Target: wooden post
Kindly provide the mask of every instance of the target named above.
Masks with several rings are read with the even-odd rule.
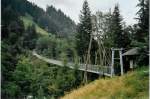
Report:
[[[122,50],[123,49],[119,50],[120,57],[120,61],[121,71],[121,75],[123,75],[123,63],[122,54]]]
[[[88,50],[86,62],[85,66],[84,79],[83,81],[86,85],[87,81],[87,73],[88,65],[90,61],[90,54],[92,42],[92,35],[91,33],[90,40]]]
[[[83,80],[83,84],[86,84],[87,82],[87,67],[86,63],[83,65],[86,65],[82,67],[85,67],[84,76]],[[86,56],[85,55],[83,59],[85,60],[82,62],[86,62]],[[87,57],[88,57],[88,56],[87,55]]]
[[[111,70],[111,78],[114,74],[114,56],[115,50],[112,49],[112,57]]]

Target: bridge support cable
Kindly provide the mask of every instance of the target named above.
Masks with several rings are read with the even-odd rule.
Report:
[[[111,52],[110,47],[108,51],[107,50],[105,46],[104,45],[104,41],[103,41],[105,37],[103,36],[105,36],[100,29],[102,28],[102,24],[98,23],[99,19],[96,18],[96,16],[92,16],[92,34],[94,35],[94,39],[95,37],[98,44],[98,50],[97,54],[96,59],[99,59],[94,61],[98,63],[95,64],[99,64],[99,72],[100,70],[103,74],[106,73],[110,72],[111,68],[110,70],[106,68],[111,67]],[[100,75],[102,75],[101,72]]]
[[[50,64],[53,64],[57,66],[64,67],[64,65],[62,61],[53,59],[49,59],[41,55],[40,55],[34,51],[33,50],[32,55],[35,56],[37,58]],[[98,65],[89,64],[87,65],[91,68],[87,68],[87,70],[86,71],[92,73],[98,74],[102,74],[102,72],[97,69]],[[74,67],[76,63],[68,62],[67,65],[68,68],[72,69],[76,68]],[[83,71],[85,71],[85,65],[86,64],[80,63],[79,66],[78,70]],[[104,73],[104,75],[110,77],[110,73]],[[106,69],[111,69],[109,67]]]

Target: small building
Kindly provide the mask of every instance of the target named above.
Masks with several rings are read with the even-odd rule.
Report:
[[[129,50],[122,54],[123,57],[129,61],[126,62],[128,62],[130,70],[131,69],[136,68],[137,64],[136,60],[139,54],[139,49],[140,48],[137,47],[133,48]]]

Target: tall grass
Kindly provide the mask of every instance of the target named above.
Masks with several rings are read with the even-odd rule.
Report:
[[[76,90],[74,90],[70,93],[63,97],[61,98],[64,99],[148,99],[148,83],[149,85],[148,78],[148,68],[140,68],[133,72],[129,72],[129,73],[125,75],[120,77],[116,77],[108,79],[100,79],[93,82]]]

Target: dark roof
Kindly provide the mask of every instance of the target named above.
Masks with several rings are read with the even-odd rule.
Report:
[[[123,52],[123,56],[126,56],[137,55],[139,54],[138,49],[136,46],[135,48],[133,48],[124,53]]]

